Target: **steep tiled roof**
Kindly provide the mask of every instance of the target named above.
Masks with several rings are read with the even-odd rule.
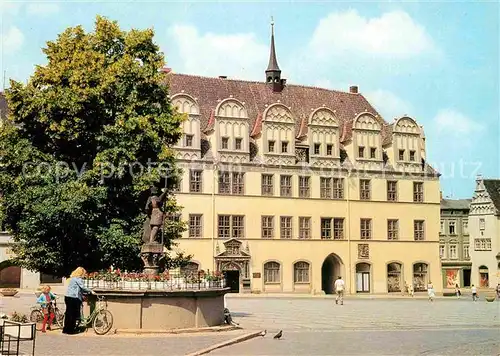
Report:
[[[197,99],[200,108],[202,131],[211,128],[209,124],[211,113],[217,106],[219,102],[231,96],[243,102],[248,112],[250,129],[253,135],[260,133],[262,115],[267,106],[279,102],[290,108],[295,120],[296,135],[305,132],[300,130],[302,121],[307,120],[314,109],[324,106],[334,110],[340,122],[342,135],[345,140],[351,137],[352,123],[356,115],[365,111],[376,115],[382,125],[387,125],[378,113],[365,98],[363,95],[324,89],[321,88],[287,84],[281,92],[273,92],[269,85],[263,82],[258,82],[178,74],[171,72],[166,75],[166,81],[170,87],[170,94],[174,95],[183,92]],[[384,137],[384,142],[391,138]],[[349,124],[344,129],[345,123]]]
[[[2,119],[6,118],[8,109],[7,104],[7,102],[3,92],[0,92],[0,119]]]
[[[499,212],[500,210],[500,179],[484,179],[483,181],[485,188],[493,203],[495,207]]]
[[[469,210],[469,206],[472,200],[470,199],[442,199],[441,202],[441,210]]]

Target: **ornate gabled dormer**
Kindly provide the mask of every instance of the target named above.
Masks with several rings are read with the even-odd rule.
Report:
[[[313,110],[309,118],[307,137],[309,152],[309,161],[312,166],[321,167],[330,167],[340,165],[340,141],[339,124],[334,111],[324,106]]]
[[[263,114],[262,125],[262,131],[258,139],[261,150],[261,158],[264,163],[274,165],[295,165],[295,121],[289,108],[282,104],[278,102],[267,107]]]
[[[182,124],[183,135],[177,144],[174,146],[177,151],[177,155],[178,159],[191,160],[201,159],[201,141],[200,118],[200,110],[195,98],[183,92],[176,94],[171,97],[172,106],[176,108],[178,112],[186,115],[186,119]]]
[[[409,172],[422,172],[422,159],[426,157],[422,148],[423,144],[422,135],[422,130],[414,120],[407,116],[403,116],[395,121],[393,125],[392,153],[393,157],[394,169]]]
[[[359,168],[370,170],[381,170],[383,165],[382,137],[381,132],[382,126],[375,116],[368,112],[364,112],[357,115],[352,124],[352,141],[349,154],[352,158],[353,163]]]
[[[245,107],[245,104],[236,99],[232,97],[223,100],[219,102],[215,110],[213,138],[210,138],[214,155],[222,162],[237,163],[245,163],[249,162],[249,132],[248,113]]]
[[[485,181],[481,175],[478,175],[476,179],[476,186],[475,190],[470,207],[470,215],[481,215],[498,214],[498,210],[497,210],[493,201],[490,193],[485,185]],[[495,184],[492,184],[492,188],[491,186],[490,189],[494,189]],[[497,185],[500,186],[500,183]],[[492,180],[493,182],[496,180]]]

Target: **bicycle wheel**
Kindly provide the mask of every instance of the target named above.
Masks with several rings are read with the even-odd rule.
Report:
[[[33,310],[30,315],[30,321],[36,324],[36,328],[39,332],[42,328],[42,326],[44,317],[43,313],[39,310]]]
[[[55,310],[55,325],[56,323],[58,327],[63,328],[64,326],[64,322],[65,314],[61,312],[57,307]]]
[[[109,332],[113,325],[113,317],[110,311],[106,310],[100,310],[95,316],[92,323],[92,326],[96,334],[101,335],[103,335]]]

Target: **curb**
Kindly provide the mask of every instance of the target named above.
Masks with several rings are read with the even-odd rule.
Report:
[[[186,355],[187,356],[198,356],[206,354],[211,352],[212,351],[235,344],[260,336],[261,332],[263,331],[256,331],[258,332],[254,332],[237,337],[230,340],[213,345],[206,348]]]
[[[171,329],[167,330],[163,329],[115,329],[113,334],[179,334],[192,333],[215,332],[222,332],[238,330],[243,329],[238,326],[216,326],[214,327],[188,328],[176,329]]]

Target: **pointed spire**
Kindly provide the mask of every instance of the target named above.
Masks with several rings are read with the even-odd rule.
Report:
[[[274,24],[273,17],[271,17],[271,31],[272,29],[271,36],[271,41],[270,56],[268,66],[266,72],[281,72],[277,62],[276,55],[275,47],[274,34]]]

